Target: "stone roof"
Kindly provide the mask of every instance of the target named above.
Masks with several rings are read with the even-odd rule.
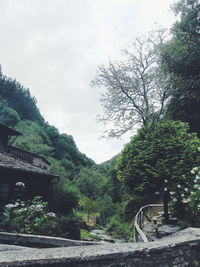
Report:
[[[3,168],[19,171],[29,172],[52,177],[57,177],[57,175],[55,175],[46,170],[39,167],[37,167],[27,162],[17,158],[13,157],[10,155],[6,153],[2,152],[0,152],[0,169]]]

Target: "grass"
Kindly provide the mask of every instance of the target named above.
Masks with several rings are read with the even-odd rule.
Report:
[[[92,234],[88,231],[83,229],[82,228],[80,232],[81,240],[93,239],[92,240],[99,241],[102,239],[97,236]]]

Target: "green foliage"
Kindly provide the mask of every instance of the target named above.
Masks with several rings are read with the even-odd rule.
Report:
[[[73,209],[77,207],[78,205],[79,200],[80,196],[80,193],[77,187],[72,184],[69,180],[67,180],[63,183],[65,184],[59,184],[54,188],[53,209],[56,212],[60,214],[66,215],[67,214],[73,213]]]
[[[35,122],[23,120],[24,121],[20,121],[16,127],[16,128],[19,132],[23,133],[23,136],[18,137],[14,143],[12,144],[15,146],[19,148],[27,151],[33,153],[46,157],[50,156],[53,149],[50,145],[50,141],[43,127],[36,123]]]
[[[51,164],[51,172],[55,173],[55,174],[59,175],[60,179],[60,182],[54,186],[53,203],[53,210],[61,214],[67,214],[72,213],[73,209],[76,208],[79,201],[80,195],[79,189],[77,187],[73,182],[69,180],[69,174],[61,164],[60,161],[57,160],[53,158],[48,158],[48,159]]]
[[[169,75],[171,87],[171,99],[168,106],[168,114],[172,119],[181,120],[189,123],[191,130],[198,133],[200,136],[200,128],[199,124],[200,116],[200,89],[199,91],[200,83],[200,22],[199,18],[200,6],[197,0],[180,0],[174,6],[174,11],[180,15],[180,20],[176,23],[174,25],[171,31],[172,33],[172,38],[163,46],[162,55],[162,61],[166,74]]]
[[[81,193],[89,198],[96,199],[104,192],[102,192],[104,184],[106,183],[106,177],[101,173],[100,173],[99,169],[95,167],[90,167],[92,168],[81,168],[81,169],[79,173],[74,180],[74,184],[78,187]]]
[[[24,88],[20,83],[13,79],[7,77],[3,75],[0,75],[0,96],[5,99],[8,103],[9,107],[15,110],[19,115],[21,119],[30,120],[38,122],[38,123],[43,124],[44,120],[36,104],[36,100],[35,98],[31,96],[29,89]]]
[[[118,162],[118,178],[128,185],[131,191],[134,195],[141,196],[145,195],[150,197],[154,196],[155,192],[158,191],[162,193],[165,187],[164,180],[168,180],[168,186],[170,187],[175,183],[181,181],[182,175],[188,173],[192,167],[199,163],[200,158],[197,148],[200,144],[200,141],[195,134],[189,133],[189,129],[187,124],[181,122],[167,121],[163,121],[157,124],[151,124],[146,127],[141,128],[131,141],[124,149]]]
[[[65,159],[69,161],[72,161],[75,166],[89,166],[94,163],[83,154],[79,152],[74,141],[72,136],[65,134],[61,134],[57,139],[54,144],[55,148],[54,153],[54,157],[59,160]]]
[[[117,178],[117,170],[115,166],[111,166],[107,181],[107,182],[104,188],[105,188],[105,193],[106,191],[108,195],[112,197],[113,204],[114,203],[122,202],[126,197],[126,196],[129,192],[130,191],[128,187],[121,181]]]
[[[8,126],[13,127],[17,124],[20,120],[18,113],[13,109],[9,107],[7,102],[2,98],[0,96],[0,122]]]
[[[98,211],[100,214],[99,221],[101,225],[105,225],[110,217],[114,216],[116,211],[116,205],[117,204],[113,203],[112,198],[111,196],[105,194],[102,198],[98,200]]]
[[[80,199],[79,204],[83,209],[84,211],[87,215],[87,221],[89,221],[89,216],[95,213],[95,211],[96,213],[98,209],[98,205],[97,201],[94,200],[83,195],[82,195]]]
[[[64,167],[65,171],[67,172],[69,177],[72,179],[73,179],[75,175],[77,170],[78,170],[73,163],[73,162],[70,161],[66,159],[62,159],[60,162],[61,166]]]
[[[133,225],[128,224],[124,223],[118,215],[116,215],[112,217],[106,225],[106,230],[116,238],[122,238],[128,241],[133,237]]]
[[[97,236],[92,234],[86,230],[84,230],[82,229],[80,233],[81,239],[82,240],[88,240],[88,239],[90,240],[94,240],[98,241],[101,239]]]
[[[1,221],[0,225],[1,231],[14,232],[28,234],[36,234],[52,236],[59,236],[68,238],[72,238],[72,236],[77,239],[79,238],[79,231],[77,225],[72,217],[66,217],[58,216],[54,213],[48,211],[47,203],[42,201],[40,197],[36,197],[31,201],[24,201],[18,200],[14,203],[7,204],[4,209],[1,217]]]
[[[57,128],[48,124],[47,122],[45,125],[45,129],[48,136],[50,140],[52,145],[55,146],[56,143],[59,138],[60,134]]]

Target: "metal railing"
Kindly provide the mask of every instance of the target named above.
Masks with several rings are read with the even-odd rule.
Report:
[[[135,242],[149,242],[149,241],[142,229],[145,221],[151,221],[154,215],[155,216],[159,211],[163,211],[163,204],[149,204],[140,208],[140,209],[136,215],[135,217],[134,226],[134,238]]]

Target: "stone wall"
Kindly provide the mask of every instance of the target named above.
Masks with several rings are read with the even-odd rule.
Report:
[[[79,246],[96,245],[101,244],[96,242],[82,241],[69,239],[57,237],[45,236],[38,235],[24,234],[0,232],[0,244],[9,244],[13,245],[13,244],[21,246],[29,247],[33,247],[37,248],[37,247],[41,248],[60,247],[68,247]]]
[[[6,253],[0,251],[0,266],[8,267],[19,266],[24,266],[35,267],[39,266],[48,267],[107,267],[181,267],[188,266],[195,267],[200,266],[200,229],[194,228],[189,228],[173,235],[155,242],[143,243],[133,243],[105,244],[89,246],[83,246],[63,248],[35,249],[23,251],[6,251]]]

